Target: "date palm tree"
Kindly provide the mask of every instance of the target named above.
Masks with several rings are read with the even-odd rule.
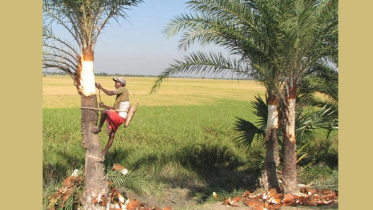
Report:
[[[330,65],[326,62],[321,63],[317,62],[308,70],[306,76],[300,84],[299,84],[297,92],[296,129],[297,147],[300,148],[309,143],[313,136],[314,129],[322,129],[327,131],[328,135],[333,131],[338,130],[338,72],[334,65]],[[250,148],[254,139],[262,140],[264,139],[266,126],[268,115],[268,99],[267,95],[264,100],[260,96],[255,98],[255,100],[251,102],[254,112],[258,119],[255,123],[249,121],[238,117],[234,128],[240,133],[236,140],[241,147]],[[299,157],[298,161],[303,158]],[[322,93],[322,97],[318,96]]]
[[[286,21],[283,22],[284,35],[283,44],[279,51],[282,56],[278,63],[285,82],[281,91],[276,93],[280,100],[280,104],[283,115],[282,121],[283,127],[284,156],[282,174],[285,189],[285,192],[294,192],[298,190],[296,171],[296,129],[296,107],[297,89],[299,85],[306,77],[307,71],[318,62],[328,59],[337,59],[338,45],[338,2],[335,0],[296,0],[289,1]]]
[[[81,97],[81,107],[97,108],[97,103],[94,72],[93,66],[94,58],[94,47],[102,31],[111,19],[126,18],[125,10],[143,1],[140,0],[43,0],[43,16],[44,20],[43,29],[43,66],[46,68],[55,68],[66,72],[73,80],[78,92]],[[92,134],[91,129],[96,125],[98,118],[98,113],[93,109],[81,109],[81,118],[82,146],[86,149],[85,162],[85,189],[83,201],[84,209],[95,209],[93,202],[97,196],[108,198],[108,187],[104,172],[104,165],[101,159],[101,148],[99,138],[97,134]],[[72,43],[55,35],[51,28],[53,22],[64,27],[73,39]]]
[[[181,49],[188,49],[190,45],[197,41],[203,44],[214,43],[226,49],[234,58],[224,56],[220,53],[204,53],[200,52],[192,53],[177,61],[159,75],[152,88],[151,93],[157,90],[164,79],[174,74],[181,73],[196,73],[209,72],[216,73],[229,72],[254,78],[261,82],[266,88],[268,96],[268,114],[265,138],[267,150],[265,165],[265,172],[268,176],[269,187],[279,188],[278,180],[276,174],[276,166],[279,162],[277,138],[276,133],[279,125],[278,110],[280,105],[284,118],[280,120],[284,125],[285,153],[283,176],[286,192],[293,192],[297,190],[296,172],[295,117],[295,109],[296,87],[302,80],[308,68],[315,62],[328,56],[335,56],[338,47],[337,38],[337,2],[330,0],[275,0],[271,1],[259,0],[194,0],[187,3],[189,8],[196,13],[190,14],[184,14],[172,20],[166,28],[165,33],[170,36],[183,32],[179,47]]]
[[[276,133],[278,128],[278,116],[277,99],[273,90],[279,91],[281,80],[278,73],[278,67],[275,61],[278,56],[276,51],[281,41],[280,37],[281,23],[284,18],[283,13],[276,10],[286,11],[286,6],[279,1],[252,1],[230,0],[197,0],[199,1],[188,1],[188,7],[196,12],[193,14],[184,14],[172,20],[165,29],[165,33],[170,37],[183,31],[183,35],[178,48],[186,50],[192,44],[197,41],[203,44],[213,43],[223,47],[228,51],[231,56],[226,57],[219,53],[212,52],[208,53],[198,52],[185,56],[183,60],[177,62],[160,74],[155,82],[151,92],[155,92],[163,80],[173,74],[195,72],[193,73],[211,72],[216,74],[229,72],[237,75],[241,77],[250,77],[258,80],[266,87],[269,98],[268,115],[266,132],[265,137],[267,152],[263,175],[268,182],[269,188],[279,188],[276,168],[279,164],[278,142]]]

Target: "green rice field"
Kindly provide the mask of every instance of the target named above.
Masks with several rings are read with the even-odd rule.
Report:
[[[138,109],[129,127],[121,126],[117,131],[113,145],[106,155],[105,166],[109,168],[115,163],[119,163],[129,169],[130,173],[138,174],[147,186],[148,195],[152,193],[157,201],[164,199],[166,189],[186,193],[184,200],[192,200],[197,203],[202,203],[213,200],[211,193],[216,191],[221,195],[233,195],[254,187],[257,181],[261,158],[264,153],[264,146],[262,141],[254,141],[253,149],[249,150],[238,146],[236,140],[238,134],[234,128],[237,117],[256,122],[251,103],[255,96],[264,95],[264,88],[254,81],[244,80],[227,80],[172,78],[165,80],[156,94],[150,95],[149,93],[155,79],[150,77],[127,77],[127,88],[130,93],[130,103],[139,103]],[[80,98],[70,77],[66,76],[44,76],[43,81],[43,178],[44,188],[60,182],[76,168],[81,169],[84,165],[85,152],[81,145],[80,110]],[[313,144],[322,148],[324,144],[329,144],[328,154],[337,152],[336,137],[326,141],[324,135],[321,131],[318,140]],[[105,89],[114,89],[114,83],[111,77],[96,77],[96,82],[100,82]],[[115,99],[100,92],[102,100],[105,104],[112,105]],[[105,146],[108,138],[105,132],[100,132],[101,147]]]

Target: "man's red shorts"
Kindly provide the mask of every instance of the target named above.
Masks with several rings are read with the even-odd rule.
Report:
[[[119,126],[126,120],[120,116],[119,115],[116,111],[108,110],[106,112],[108,117],[107,118],[106,120],[107,124],[107,129],[109,134],[112,130],[115,133]]]

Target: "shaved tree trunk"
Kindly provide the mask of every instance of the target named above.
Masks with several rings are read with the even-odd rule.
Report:
[[[108,198],[108,186],[104,170],[104,164],[100,161],[101,155],[101,147],[98,135],[91,132],[92,128],[96,126],[98,119],[98,112],[90,109],[82,109],[81,113],[82,133],[82,146],[86,149],[85,160],[85,186],[83,198],[83,207],[85,210],[92,209],[106,209],[106,206],[101,206],[97,203],[95,206],[93,201],[99,197],[102,201]],[[95,91],[95,87],[93,67],[93,51],[89,48],[83,49],[83,50],[81,71],[79,85],[78,89],[81,95],[81,107],[88,107],[97,108],[97,99]]]
[[[278,126],[278,119],[277,100],[275,96],[269,93],[268,104],[268,113],[266,133],[265,139],[266,149],[266,158],[264,164],[264,169],[262,175],[263,185],[264,189],[269,190],[267,189],[275,188],[279,191],[279,184],[277,174],[277,167],[279,164],[279,154],[277,134]]]
[[[284,106],[284,135],[283,139],[284,143],[284,158],[282,174],[283,181],[284,185],[284,189],[285,193],[294,193],[298,191],[296,168],[297,155],[296,154],[296,139],[295,132],[296,106],[296,85],[294,82],[289,91],[289,95],[287,99],[287,106]]]

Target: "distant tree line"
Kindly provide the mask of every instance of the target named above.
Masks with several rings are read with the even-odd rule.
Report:
[[[100,72],[98,73],[94,73],[95,76],[103,76],[128,77],[157,77],[157,75],[150,75],[132,74],[128,74],[110,73]],[[207,77],[203,76],[197,77],[199,76],[170,76],[170,78],[184,78],[203,79],[212,79],[227,80],[231,80],[232,78],[212,77]],[[43,71],[43,76],[52,75],[59,75],[63,76],[68,75],[66,72],[62,71]],[[241,80],[252,80],[252,78],[238,78]],[[234,79],[239,79],[237,78],[233,78]]]

